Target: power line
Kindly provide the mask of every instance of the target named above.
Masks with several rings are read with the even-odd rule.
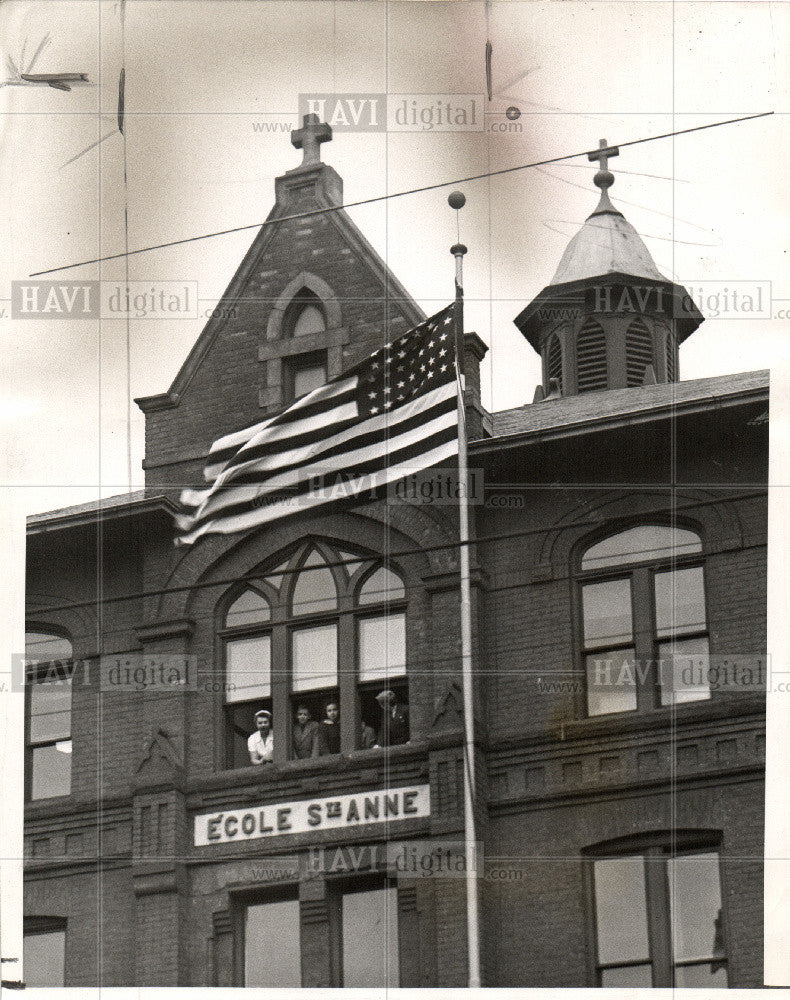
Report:
[[[30,277],[50,274],[91,264],[129,257],[151,251],[234,233],[330,213],[418,193],[430,191],[533,168],[562,162],[566,160],[589,155],[589,151],[573,153],[457,179],[446,181],[373,197],[341,205],[324,207],[296,214],[268,219],[263,221],[163,243],[139,249],[82,261],[31,273]],[[619,148],[623,148],[676,136],[773,115],[771,111],[741,117],[720,122],[712,123],[624,142],[610,144]]]
[[[178,586],[148,590],[41,607],[30,608],[30,622],[36,622],[49,613],[74,610],[127,601],[131,601],[244,583],[252,583],[267,576],[290,575],[313,567],[298,566],[291,569],[252,571],[245,575],[208,581],[204,580]],[[546,533],[552,526],[544,525],[530,529],[491,535],[479,536],[471,540],[470,545],[477,546],[504,541],[512,541]],[[462,543],[456,539],[427,546],[420,546],[388,553],[385,561],[397,563],[401,557],[457,549]],[[345,566],[359,561],[382,562],[382,554],[372,554],[346,559],[328,560],[323,564],[329,568]],[[591,528],[602,524],[598,518],[589,517],[564,526],[570,529]],[[693,509],[707,506],[718,501],[692,500],[686,503],[673,505],[673,511]],[[765,498],[765,490],[750,490],[739,494],[738,500]],[[458,574],[458,567],[446,570],[448,575]],[[705,552],[696,554],[697,558],[705,558]],[[660,518],[660,511],[655,515]]]

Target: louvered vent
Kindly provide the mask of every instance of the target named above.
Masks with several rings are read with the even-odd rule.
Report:
[[[577,388],[579,393],[603,389],[607,388],[606,340],[602,327],[594,320],[588,319],[583,326],[578,336],[577,343]]]
[[[547,388],[552,378],[557,378],[560,389],[562,391],[562,348],[558,337],[553,335],[549,343],[547,358],[548,383]]]
[[[626,334],[626,367],[627,383],[629,387],[643,385],[645,368],[653,362],[653,345],[649,330],[643,320],[637,318],[630,325]]]
[[[675,352],[672,334],[668,332],[666,339],[666,364],[667,382],[673,382],[676,380],[675,359]]]

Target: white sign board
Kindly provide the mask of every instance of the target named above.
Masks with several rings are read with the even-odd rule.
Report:
[[[430,815],[430,791],[427,785],[369,791],[358,793],[272,804],[264,806],[201,814],[195,817],[194,838],[195,846],[234,842],[391,822],[406,819],[424,818]]]

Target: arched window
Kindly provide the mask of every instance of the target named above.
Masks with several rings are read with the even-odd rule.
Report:
[[[284,321],[284,331],[287,336],[298,337],[321,333],[327,329],[326,317],[324,307],[320,298],[308,288],[303,288],[292,300],[286,311]]]
[[[34,800],[71,794],[72,725],[71,716],[73,663],[71,642],[65,635],[39,628],[26,632],[25,672],[26,676],[26,798]]]
[[[606,389],[608,384],[607,371],[606,340],[603,328],[594,319],[587,319],[578,335],[576,348],[577,368],[577,391],[581,393],[591,391]]]
[[[242,591],[234,590],[218,624],[224,648],[228,737],[228,766],[239,767],[250,763],[247,743],[254,730],[254,713],[262,709],[272,713],[275,761],[370,748],[378,742],[405,742],[408,737],[408,686],[406,677],[405,632],[406,593],[402,577],[379,561],[316,540],[297,547],[288,560],[250,580]],[[394,703],[385,714],[379,694],[386,689],[394,693]],[[307,709],[311,719],[297,723],[299,708]]]
[[[562,350],[559,338],[555,333],[550,339],[547,354],[547,389],[549,388],[552,378],[556,378],[561,391],[563,386],[562,379]]]
[[[626,333],[626,370],[628,387],[643,385],[646,366],[653,364],[653,347],[651,335],[646,324],[641,318],[637,317],[629,326]]]
[[[580,561],[580,587],[582,627],[581,648],[587,679],[587,712],[591,715],[640,710],[645,711],[678,703],[706,699],[711,696],[708,674],[708,637],[701,539],[691,530],[661,525],[639,525],[612,535],[586,549]]]

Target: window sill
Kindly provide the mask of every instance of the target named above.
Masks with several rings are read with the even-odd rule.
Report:
[[[571,720],[564,724],[563,737],[584,736],[659,729],[664,729],[671,723],[678,726],[683,726],[746,715],[765,715],[765,693],[757,693],[717,697],[702,701],[684,703],[676,706],[662,706],[647,712],[612,713]]]
[[[249,766],[217,772],[209,776],[191,779],[187,786],[187,792],[198,792],[253,784],[264,785],[315,777],[377,766],[385,760],[400,759],[405,760],[424,755],[428,745],[423,739],[388,748],[378,748],[362,749],[318,757],[288,761],[279,768],[271,763]]]

